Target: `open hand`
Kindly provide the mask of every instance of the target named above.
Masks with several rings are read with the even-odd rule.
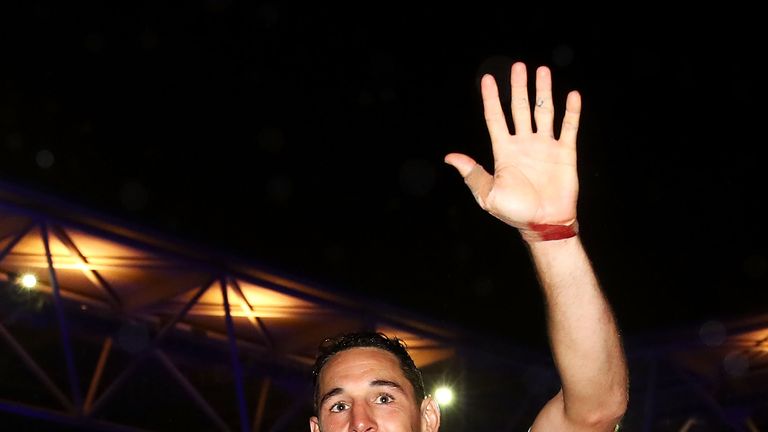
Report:
[[[580,94],[572,90],[568,95],[559,139],[554,137],[554,112],[550,69],[542,65],[536,72],[536,96],[533,117],[536,129],[532,128],[530,103],[528,96],[526,65],[518,61],[511,67],[511,111],[515,134],[509,132],[499,98],[498,88],[492,75],[482,77],[481,86],[485,119],[491,139],[494,159],[494,169],[492,175],[467,155],[456,153],[446,155],[445,162],[455,167],[462,176],[482,208],[508,224],[521,229],[540,224],[568,225],[576,221],[576,205],[578,194],[578,180],[576,166],[576,141],[581,105]]]

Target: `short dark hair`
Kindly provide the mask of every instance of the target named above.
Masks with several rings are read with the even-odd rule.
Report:
[[[326,339],[318,346],[318,354],[315,361],[312,372],[314,384],[314,396],[313,401],[315,414],[319,408],[319,376],[322,369],[331,358],[338,353],[353,348],[369,347],[378,348],[390,352],[398,358],[402,372],[413,388],[417,402],[423,400],[426,396],[423,380],[421,372],[416,366],[408,351],[405,341],[397,337],[391,338],[380,332],[366,331],[354,331]]]

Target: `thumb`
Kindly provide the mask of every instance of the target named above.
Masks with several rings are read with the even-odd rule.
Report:
[[[445,156],[445,162],[455,167],[462,176],[481,208],[485,209],[486,199],[493,185],[493,176],[488,173],[482,166],[478,164],[471,158],[463,154],[456,153],[452,153]]]
[[[450,153],[445,156],[444,161],[448,164],[454,166],[462,176],[462,177],[466,177],[472,169],[477,163],[470,157],[466,155],[459,153]]]

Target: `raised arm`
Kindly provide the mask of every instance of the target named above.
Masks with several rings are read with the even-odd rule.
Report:
[[[499,99],[498,89],[491,75],[484,76],[481,84],[485,117],[491,140],[494,158],[493,175],[465,154],[449,153],[444,160],[455,167],[465,180],[480,206],[494,216],[519,230],[529,249],[545,297],[549,337],[563,388],[540,410],[531,432],[568,431],[612,431],[626,410],[628,382],[626,364],[618,330],[610,307],[604,297],[588,257],[578,236],[577,214],[578,180],[576,165],[576,142],[581,104],[580,95],[575,91],[569,92],[559,138],[554,137],[554,112],[550,69],[540,66],[536,72],[536,95],[533,114],[534,130],[532,124],[526,66],[518,61],[511,68],[511,110],[514,135],[509,131]]]

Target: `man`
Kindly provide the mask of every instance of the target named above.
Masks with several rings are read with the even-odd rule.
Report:
[[[578,181],[576,165],[576,141],[581,105],[580,94],[574,90],[568,94],[559,139],[554,136],[554,113],[550,69],[542,66],[536,70],[533,128],[528,94],[526,65],[519,62],[511,67],[511,110],[514,134],[508,130],[494,79],[488,75],[483,77],[481,85],[485,117],[492,144],[495,165],[492,176],[467,155],[450,153],[444,159],[461,174],[481,208],[519,231],[531,255],[546,301],[549,337],[556,366],[561,379],[562,388],[539,412],[530,430],[534,432],[613,432],[626,409],[628,397],[628,374],[617,326],[578,235],[577,214]],[[315,415],[310,420],[311,432],[417,432],[437,432],[441,423],[438,404],[425,394],[421,376],[399,340],[368,333],[354,333],[325,342],[315,365]]]

